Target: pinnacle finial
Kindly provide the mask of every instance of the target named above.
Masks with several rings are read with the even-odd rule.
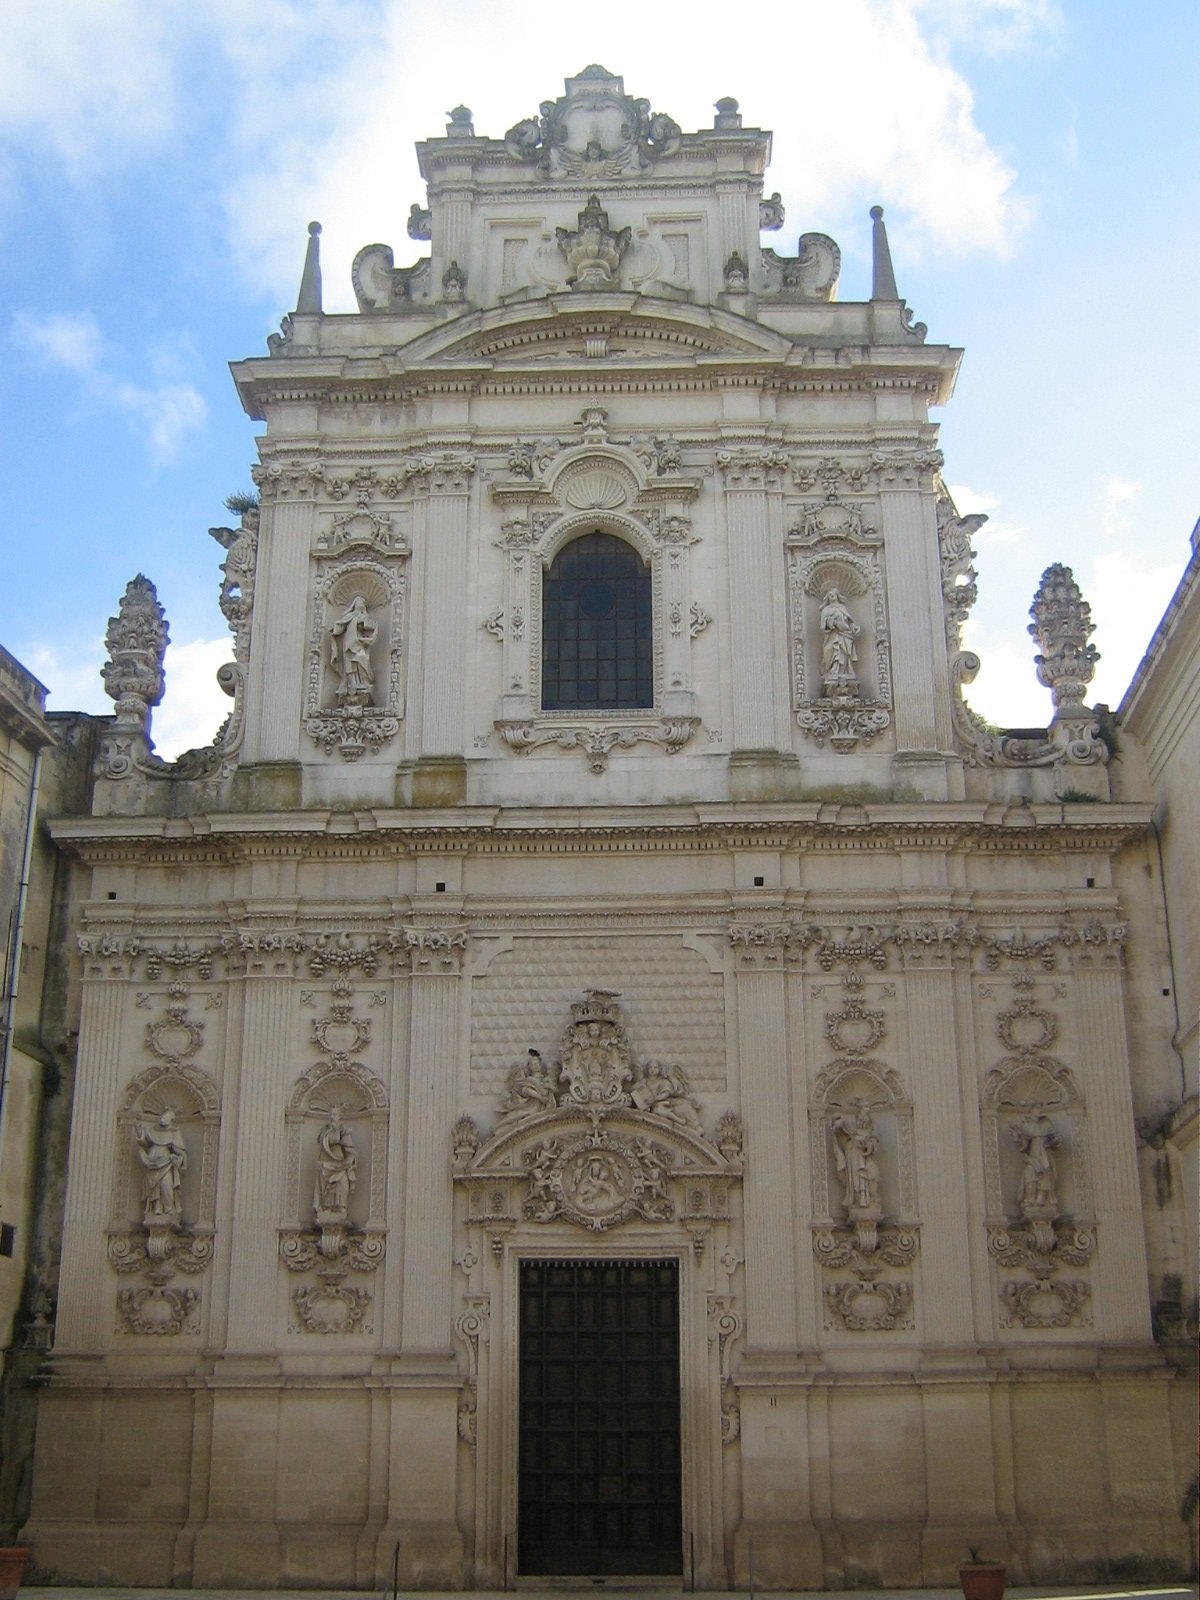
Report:
[[[873,226],[873,278],[871,300],[876,301],[883,300],[896,301],[900,300],[892,263],[882,207],[877,204],[870,209]]]
[[[322,285],[319,246],[321,223],[314,221],[308,225],[308,238],[304,265],[296,308],[296,315],[322,313]]]

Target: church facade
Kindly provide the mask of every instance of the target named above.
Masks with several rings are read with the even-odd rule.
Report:
[[[78,1061],[54,1342],[40,1399],[29,1541],[40,1567],[65,1581],[188,1586],[508,1587],[536,1577],[670,1576],[698,1588],[945,1584],[973,1544],[1029,1583],[1183,1571],[1191,1396],[1180,1345],[1154,1315],[1169,1264],[1143,1188],[1136,1125],[1184,1104],[1152,847],[1150,794],[1104,718],[1084,704],[1094,658],[1088,610],[1068,569],[1050,566],[1032,606],[1038,670],[1056,708],[1045,733],[992,731],[962,699],[976,665],[960,638],[974,591],[971,533],[946,492],[930,408],[950,399],[961,352],[930,341],[899,295],[878,210],[870,301],[838,303],[839,246],[807,231],[791,255],[762,244],[786,219],[762,186],[771,140],[721,100],[712,128],[690,133],[593,66],[501,139],[478,136],[464,107],[418,152],[428,197],[408,217],[416,264],[370,244],[353,261],[356,314],[325,314],[314,223],[297,307],[264,355],[234,365],[242,405],[263,424],[255,503],[219,539],[232,714],[212,746],[164,766],[148,740],[167,629],[151,583],[133,579],[109,630],[108,690],[91,811],[51,825],[80,880]]]

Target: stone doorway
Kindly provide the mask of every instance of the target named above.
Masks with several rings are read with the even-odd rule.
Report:
[[[593,1260],[522,1261],[520,1268],[518,1571],[519,1576],[631,1575],[683,1573],[680,1453],[679,1264],[673,1260]]]

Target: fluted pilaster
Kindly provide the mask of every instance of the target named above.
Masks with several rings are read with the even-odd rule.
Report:
[[[63,1234],[55,1348],[61,1353],[97,1353],[108,1343],[104,1335],[113,1324],[116,1287],[106,1256],[105,1224],[109,1216],[116,1120],[121,1091],[121,1028],[123,1003],[128,990],[124,978],[106,978],[84,983]]]
[[[238,1073],[235,1164],[230,1235],[230,1277],[228,1349],[236,1353],[263,1354],[274,1351],[278,1342],[276,1287],[280,1271],[277,1230],[282,1216],[281,1190],[285,1165],[285,1072],[290,1068],[287,1044],[296,995],[290,972],[248,976],[245,981],[240,1067]]]
[[[256,582],[247,703],[247,726],[243,760],[248,762],[296,760],[299,754],[306,653],[310,625],[310,544],[314,513],[312,502],[281,498],[263,507]]]
[[[1093,1268],[1098,1295],[1098,1330],[1104,1340],[1142,1340],[1151,1337],[1148,1283],[1129,1066],[1122,999],[1122,973],[1114,955],[1100,958],[1105,964],[1085,965],[1077,973],[1081,1088],[1086,1100],[1092,1158],[1091,1167],[1098,1240]]]
[[[744,1206],[747,1352],[794,1352],[796,1348],[795,1242],[793,1221],[795,1210],[791,1101],[785,977],[782,965],[756,953],[737,954],[737,1038],[742,1113],[746,1142],[746,1170],[743,1182]]]

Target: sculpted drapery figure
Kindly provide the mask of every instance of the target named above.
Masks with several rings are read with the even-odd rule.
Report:
[[[146,1225],[181,1220],[181,1183],[187,1164],[187,1152],[181,1131],[176,1127],[175,1113],[168,1107],[161,1114],[157,1123],[136,1122],[134,1130],[139,1159],[143,1169],[142,1198]]]
[[[314,1208],[319,1219],[345,1217],[351,1193],[357,1181],[357,1157],[350,1129],[343,1127],[338,1110],[334,1107],[327,1122],[318,1135],[318,1154],[314,1196]]]
[[[698,1133],[702,1131],[697,1105],[689,1090],[682,1069],[677,1065],[667,1065],[660,1061],[652,1060],[643,1064],[641,1080],[631,1091],[631,1100],[641,1110]]]
[[[835,1137],[836,1167],[843,1184],[843,1203],[849,1213],[858,1210],[878,1210],[880,1205],[880,1170],[875,1158],[879,1145],[869,1106],[865,1100],[859,1099],[853,1114],[846,1113],[835,1118],[832,1125]]]
[[[857,648],[854,641],[860,630],[841,598],[839,590],[830,586],[823,598],[819,619],[822,636],[822,674],[826,687],[846,687],[856,683]]]
[[[1048,1210],[1057,1211],[1057,1168],[1053,1153],[1062,1142],[1050,1119],[1043,1111],[1035,1108],[1010,1128],[1010,1135],[1025,1159],[1017,1199],[1023,1214],[1044,1213]]]
[[[370,705],[375,676],[370,661],[370,648],[377,634],[377,624],[371,619],[365,596],[355,595],[347,609],[330,627],[330,663],[340,680],[338,699],[343,703]]]

